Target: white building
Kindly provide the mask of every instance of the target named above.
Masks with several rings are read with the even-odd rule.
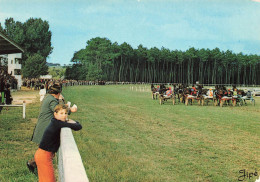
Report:
[[[17,79],[18,83],[18,88],[21,88],[22,83],[21,72],[21,63],[22,53],[18,53],[14,54],[8,54],[8,73],[15,77]]]
[[[18,88],[19,90],[22,84],[21,71],[21,64],[22,54],[24,51],[24,50],[9,38],[1,32],[0,33],[0,65],[1,69],[2,69],[7,66],[7,69],[8,73],[16,78],[18,82]]]

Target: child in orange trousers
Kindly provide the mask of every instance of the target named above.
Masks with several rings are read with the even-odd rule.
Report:
[[[52,118],[51,122],[46,129],[44,133],[38,149],[35,154],[35,161],[37,165],[38,174],[39,182],[56,182],[55,177],[53,165],[53,158],[58,149],[60,145],[60,132],[62,127],[68,127],[76,131],[82,129],[82,126],[76,121],[70,120],[66,121],[68,114],[68,110],[67,106],[63,104],[60,104],[55,107],[54,112],[54,118]]]
[[[54,182],[56,181],[55,178],[53,164],[53,160],[54,154],[51,152],[46,151],[40,148],[36,151],[35,156],[35,161],[37,165],[38,174],[39,182]]]

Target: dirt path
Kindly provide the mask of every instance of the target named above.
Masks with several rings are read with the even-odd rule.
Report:
[[[23,102],[24,101],[25,101],[27,105],[28,104],[34,103],[39,101],[39,91],[37,90],[38,91],[30,90],[18,90],[20,91],[12,92],[11,94],[13,98],[13,104],[22,104]]]

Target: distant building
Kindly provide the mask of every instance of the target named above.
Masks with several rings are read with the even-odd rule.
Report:
[[[24,51],[23,49],[12,40],[6,36],[6,35],[1,32],[0,33],[0,65],[2,68],[7,67],[8,74],[12,75],[13,76],[17,79],[18,83],[18,88],[20,88],[22,84],[21,71],[21,64],[22,54]]]
[[[59,67],[62,66],[58,63],[47,63],[46,65],[49,67]]]
[[[6,66],[8,74],[12,75],[13,76],[17,79],[18,83],[18,88],[20,88],[22,84],[21,71],[21,63],[22,53],[17,53],[15,54],[10,54],[0,55],[1,63],[1,65]]]
[[[40,79],[52,79],[52,75],[40,75]]]

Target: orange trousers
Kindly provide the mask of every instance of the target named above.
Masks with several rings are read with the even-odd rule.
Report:
[[[38,149],[35,154],[34,158],[37,165],[38,175],[39,182],[56,182],[55,177],[53,165],[53,160],[54,154],[51,152],[46,151],[42,149],[38,148]]]

